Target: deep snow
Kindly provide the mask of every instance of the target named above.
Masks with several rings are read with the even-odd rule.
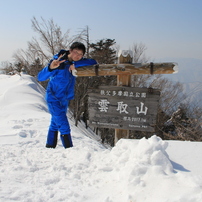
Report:
[[[155,135],[148,139],[134,140],[120,139],[114,148],[110,148],[105,146],[100,143],[100,139],[90,130],[85,129],[84,124],[80,123],[78,127],[74,127],[74,121],[70,113],[68,114],[72,130],[72,135],[74,147],[65,150],[60,141],[56,149],[45,149],[46,135],[50,117],[44,99],[44,89],[36,82],[35,78],[23,74],[22,76],[16,75],[12,76],[0,75],[0,190],[0,201],[5,202],[17,201],[24,202],[54,202],[58,201],[73,202],[167,202],[202,202],[202,142],[164,141]]]

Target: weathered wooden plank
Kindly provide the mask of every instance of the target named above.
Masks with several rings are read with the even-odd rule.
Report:
[[[154,125],[155,125],[158,103],[160,97],[160,93],[158,89],[153,89],[152,92],[147,88],[140,88],[122,87],[102,86],[98,89],[89,89],[89,118],[90,124],[99,127],[111,128],[120,129],[134,130],[145,131],[154,131]]]
[[[170,63],[144,63],[124,64],[100,64],[98,69],[97,70],[96,66],[89,66],[81,67],[77,68],[77,76],[81,77],[90,76],[96,76],[98,72],[99,77],[100,76],[104,76],[109,75],[107,76],[114,75],[131,75],[150,74],[171,74],[176,73],[178,72],[177,63],[172,63],[168,62]]]

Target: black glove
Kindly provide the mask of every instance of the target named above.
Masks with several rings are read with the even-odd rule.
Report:
[[[60,50],[59,54],[58,52],[58,56],[59,58],[62,54],[64,56],[59,59],[61,60],[68,60],[68,57],[69,51],[64,50]]]

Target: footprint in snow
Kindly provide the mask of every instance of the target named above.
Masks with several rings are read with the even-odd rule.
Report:
[[[24,127],[21,125],[15,125],[14,127],[13,125],[13,129],[20,129]]]
[[[24,138],[28,136],[27,135],[25,132],[21,132],[20,131],[19,136]]]

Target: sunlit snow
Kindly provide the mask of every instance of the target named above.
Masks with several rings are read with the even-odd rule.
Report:
[[[57,149],[49,149],[45,147],[47,131],[50,117],[44,99],[45,90],[37,83],[36,79],[28,75],[22,74],[21,76],[17,75],[12,76],[0,75],[0,184],[0,201],[5,202],[17,201],[30,202],[56,202],[60,201],[71,202],[202,202],[202,142],[164,141],[154,134],[150,139],[143,138],[139,140],[135,140],[123,139],[119,140],[115,147],[111,148],[101,144],[100,138],[89,129],[85,129],[84,123],[79,123],[78,127],[74,126],[74,121],[72,115],[68,114],[72,130],[72,135],[74,147],[67,149],[63,148],[59,139]]]

